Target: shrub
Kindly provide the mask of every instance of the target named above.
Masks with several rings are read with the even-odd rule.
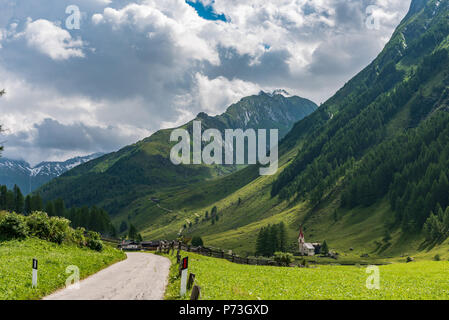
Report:
[[[276,252],[274,256],[274,260],[281,265],[285,266],[289,266],[291,264],[293,260],[293,256],[291,253],[277,252]]]
[[[56,217],[51,217],[49,220],[50,230],[49,241],[60,244],[62,244],[65,239],[68,238],[71,232],[70,227],[70,221],[64,218]]]
[[[436,254],[434,257],[434,261],[441,261],[441,258],[439,254]]]
[[[100,240],[88,239],[87,242],[87,247],[92,250],[94,250],[100,252],[103,250],[103,242]]]
[[[202,238],[198,236],[196,236],[192,238],[192,243],[191,241],[192,246],[199,247],[199,246],[203,246],[204,244]]]
[[[45,240],[49,240],[51,231],[51,227],[48,216],[45,212],[34,212],[29,216],[27,217],[26,222],[29,229],[30,235]]]
[[[96,232],[90,231],[87,234],[87,247],[91,249],[99,252],[103,250],[103,243],[101,240],[100,234]]]
[[[85,229],[83,228],[77,228],[77,229],[72,231],[71,238],[72,241],[77,245],[82,248],[82,247],[86,246],[86,239],[84,235],[85,233]]]
[[[25,222],[25,218],[23,216],[12,213],[8,213],[0,220],[0,238],[4,240],[15,239],[25,239],[28,235],[28,228]]]

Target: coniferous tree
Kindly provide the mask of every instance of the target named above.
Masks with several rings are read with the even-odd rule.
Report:
[[[136,240],[137,238],[137,233],[138,235],[136,227],[132,224],[131,224],[129,228],[128,237],[128,239],[132,240]]]
[[[6,210],[6,199],[7,189],[6,185],[2,185],[1,187],[0,185],[0,210]]]
[[[323,255],[327,255],[329,252],[329,248],[327,243],[326,240],[325,240],[322,245],[321,248],[320,253]]]
[[[42,211],[43,209],[43,205],[42,198],[41,198],[39,193],[36,193],[38,194],[32,196],[31,201],[31,210],[32,212],[37,211]]]
[[[285,252],[287,251],[287,235],[286,228],[284,222],[281,222],[279,225],[279,246],[278,251]]]
[[[52,201],[48,201],[46,204],[45,209],[45,211],[49,217],[55,216],[55,210],[54,205]]]
[[[54,201],[54,205],[55,215],[59,217],[64,217],[65,215],[66,208],[65,207],[64,201],[60,198],[59,198]]]
[[[17,213],[23,213],[24,209],[24,197],[20,189],[16,184],[14,187],[15,209],[13,210]]]
[[[127,222],[123,220],[120,225],[119,230],[120,234],[121,233],[125,232],[128,228]]]
[[[25,197],[24,208],[24,214],[27,215],[31,214],[32,210],[31,197],[32,196],[28,195]]]

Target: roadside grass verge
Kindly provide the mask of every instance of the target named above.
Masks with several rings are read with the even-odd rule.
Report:
[[[126,255],[122,252],[109,246],[104,246],[103,252],[99,252],[85,248],[80,248],[74,245],[70,245],[64,244],[60,245],[35,238],[30,238],[21,241],[16,240],[0,242],[0,300],[37,300],[65,286],[66,279],[71,275],[66,273],[66,268],[71,265],[77,266],[80,271],[80,278],[83,279],[117,262],[125,259]],[[32,259],[34,258],[38,259],[38,288],[31,288]]]
[[[449,299],[449,284],[447,273],[449,262],[424,261],[409,263],[398,263],[379,267],[380,275],[380,290],[370,290],[365,286],[369,276],[366,267],[352,266],[327,266],[322,265],[311,268],[289,268],[241,265],[231,263],[225,260],[207,257],[192,253],[182,252],[182,257],[189,256],[189,272],[196,274],[196,284],[201,287],[201,300],[328,300],[396,300]],[[165,299],[189,299],[190,291],[183,297],[179,296],[180,281],[175,256],[168,256],[172,261],[169,282]]]

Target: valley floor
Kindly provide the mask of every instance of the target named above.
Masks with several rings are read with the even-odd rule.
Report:
[[[449,265],[449,261],[423,261],[408,263],[395,263],[379,267],[379,289],[367,289],[367,282],[373,286],[372,276],[376,274],[365,266],[351,266],[323,265],[306,268],[288,268],[241,265],[231,263],[227,261],[184,252],[183,254],[189,256],[189,272],[196,274],[196,282],[201,288],[201,300],[398,300],[449,299],[449,279],[447,272]],[[179,280],[176,276],[175,266],[172,270],[171,282],[166,293],[166,299],[179,299]],[[188,294],[181,299],[190,298]]]

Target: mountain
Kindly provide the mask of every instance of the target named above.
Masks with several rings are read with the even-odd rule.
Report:
[[[104,208],[113,215],[129,213],[127,209],[130,203],[141,198],[148,199],[148,196],[163,189],[174,187],[184,187],[191,184],[220,177],[240,169],[241,166],[202,165],[188,166],[184,165],[176,166],[172,164],[169,157],[171,148],[175,143],[170,143],[171,128],[157,132],[145,139],[122,149],[117,152],[105,155],[67,172],[60,177],[43,186],[38,190],[44,199],[50,199],[63,198],[69,207],[73,206],[96,205]],[[294,124],[317,109],[317,105],[309,100],[294,96],[285,96],[279,91],[270,94],[262,92],[258,95],[244,98],[237,103],[230,106],[223,114],[212,117],[204,113],[200,113],[195,120],[201,120],[203,130],[214,128],[222,132],[226,129],[279,129],[279,134],[281,138],[287,134]],[[180,127],[192,132],[193,120]]]
[[[24,161],[4,158],[0,158],[0,185],[5,185],[11,190],[16,183],[25,195],[26,194],[30,193],[49,181],[54,178],[59,176],[65,172],[72,169],[77,166],[84,163],[99,157],[103,153],[98,153],[82,157],[77,157],[61,162],[43,162],[33,167],[28,163]]]
[[[304,226],[306,241],[319,242],[326,240],[329,245],[346,255],[365,254],[384,256],[397,256],[448,245],[449,227],[449,32],[449,0],[413,0],[409,12],[393,34],[391,39],[375,60],[351,80],[315,112],[297,123],[280,144],[280,169],[277,175],[269,177],[258,176],[256,167],[250,166],[238,172],[216,180],[200,182],[168,191],[161,190],[154,195],[160,200],[157,205],[141,200],[130,203],[127,209],[128,215],[119,215],[115,221],[127,220],[137,225],[147,239],[174,238],[179,232],[187,236],[201,235],[206,244],[247,254],[254,254],[256,239],[261,228],[283,222],[287,225],[290,249],[297,247],[296,237],[300,226]],[[211,219],[212,211],[216,217]]]

